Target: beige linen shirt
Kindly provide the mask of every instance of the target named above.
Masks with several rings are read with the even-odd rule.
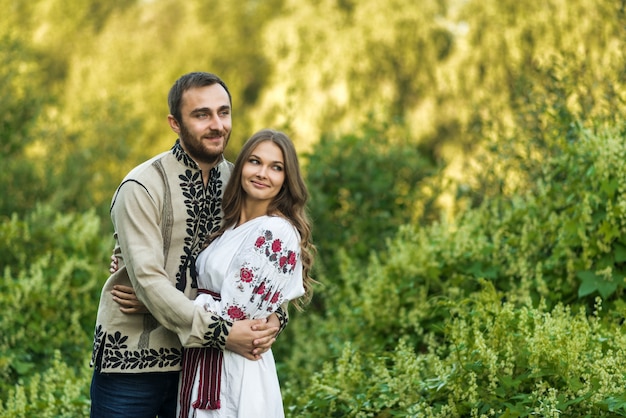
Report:
[[[111,214],[114,227],[115,251],[119,261],[119,270],[108,278],[102,290],[96,323],[92,363],[102,372],[142,373],[147,372],[180,371],[181,365],[181,342],[186,346],[223,348],[232,324],[193,304],[197,288],[196,257],[206,237],[219,228],[223,215],[221,206],[222,194],[232,170],[232,163],[223,160],[211,170],[206,188],[199,167],[184,151],[178,141],[171,150],[154,157],[133,169],[122,182],[112,199]],[[110,294],[115,284],[132,285],[138,297],[152,314],[123,314]]]

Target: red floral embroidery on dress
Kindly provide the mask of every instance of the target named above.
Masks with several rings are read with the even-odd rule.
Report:
[[[295,266],[297,260],[296,253],[292,251],[289,251],[288,256],[288,263],[293,266]]]
[[[284,301],[281,285],[269,279],[273,274],[269,272],[265,273],[265,266],[259,265],[254,262],[244,261],[235,275],[236,287],[241,292],[251,291],[249,303],[257,304],[258,308],[272,312]],[[285,242],[279,238],[275,238],[272,230],[265,230],[254,240],[254,251],[263,257],[282,275],[289,275],[293,273],[296,267],[299,253],[285,247]],[[233,320],[246,319],[244,309],[236,302],[227,305],[224,309],[223,313]],[[277,280],[289,280],[285,277]]]
[[[298,255],[295,251],[284,248],[284,242],[278,238],[274,239],[272,231],[266,230],[255,240],[255,247],[271,261],[277,267],[279,271],[285,274],[290,273],[294,270],[297,262]]]
[[[243,267],[240,271],[240,277],[242,282],[249,283],[254,279],[254,275],[252,270],[248,268]]]
[[[280,299],[281,294],[277,290],[272,297],[271,302],[273,304],[277,303]]]
[[[239,306],[234,305],[227,307],[227,313],[229,317],[233,320],[240,320],[247,319],[247,317],[245,313]]]

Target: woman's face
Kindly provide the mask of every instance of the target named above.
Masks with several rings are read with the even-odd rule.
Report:
[[[242,170],[242,187],[246,194],[247,201],[257,201],[268,205],[280,191],[285,181],[285,171],[284,157],[281,148],[269,139],[260,143],[253,149],[251,154],[248,159],[244,162]]]

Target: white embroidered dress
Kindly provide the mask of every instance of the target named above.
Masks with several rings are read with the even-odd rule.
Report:
[[[198,272],[198,288],[220,293],[221,297],[219,301],[209,294],[199,294],[194,302],[228,320],[266,318],[287,300],[291,300],[304,294],[300,253],[299,234],[289,221],[281,217],[263,216],[249,221],[235,228],[229,229],[199,254],[196,264]],[[273,354],[270,349],[256,362],[226,350],[223,357],[219,409],[194,409],[193,404],[198,397],[199,365],[196,368],[188,417],[236,418],[278,418],[284,416],[282,400]]]

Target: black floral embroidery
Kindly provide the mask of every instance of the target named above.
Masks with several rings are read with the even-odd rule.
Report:
[[[126,342],[128,338],[127,336],[122,336],[120,332],[118,331],[111,335],[107,335],[107,341],[104,347],[116,350],[123,349],[127,348]]]
[[[95,357],[104,340],[104,348],[102,354],[102,369],[117,368],[124,370],[142,370],[156,367],[163,368],[179,366],[182,360],[182,353],[180,349],[176,348],[160,348],[159,350],[151,349],[129,350],[126,343],[128,336],[122,336],[120,332],[116,332],[112,335],[97,334],[94,352]],[[95,358],[93,358],[91,363],[95,363]]]
[[[233,324],[215,315],[211,318],[215,321],[209,325],[207,331],[204,335],[204,339],[203,346],[206,347],[217,348],[215,349],[224,350],[226,343],[226,339],[229,333],[229,330],[232,325]]]
[[[171,150],[176,159],[181,162],[188,167],[198,168],[197,164],[185,153],[180,143],[179,138],[175,143]]]
[[[285,329],[289,321],[289,319],[288,312],[283,310],[281,305],[279,306],[275,312],[279,320],[280,324],[279,330],[277,336]]]
[[[98,325],[95,332],[94,339],[94,349],[91,363],[93,366],[96,362],[96,357],[104,343],[101,366],[103,369],[112,368],[118,368],[122,370],[132,370],[136,369],[141,370],[156,367],[162,368],[175,367],[180,365],[182,361],[182,353],[180,349],[176,348],[161,348],[158,350],[152,349],[128,350],[127,342],[128,337],[123,335],[119,332],[107,335],[103,333],[102,326]]]
[[[89,365],[94,366],[96,363],[96,359],[100,349],[104,336],[102,325],[98,324],[95,329],[94,332],[94,342],[91,361]]]
[[[191,280],[191,287],[197,288],[197,274],[195,268],[195,261],[204,241],[208,235],[218,230],[222,220],[221,207],[224,184],[217,166],[210,170],[207,188],[204,187],[202,176],[197,164],[187,156],[178,142],[172,150],[177,159],[189,167],[184,174],[179,176],[179,183],[184,202],[187,208],[187,217],[185,221],[187,236],[184,240],[183,252],[176,278],[176,286],[180,291],[186,288],[188,280]]]
[[[214,167],[210,172],[210,176],[206,191],[207,198],[205,208],[205,216],[206,224],[203,233],[202,240],[203,242],[206,235],[211,234],[217,231],[221,225],[222,219],[222,201],[221,196],[223,195],[224,183],[221,178],[220,173],[217,167]]]

